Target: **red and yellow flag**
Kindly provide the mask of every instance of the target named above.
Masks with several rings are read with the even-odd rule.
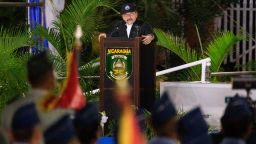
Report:
[[[37,105],[40,111],[43,112],[47,112],[51,111],[55,108],[56,108],[57,105],[59,100],[59,97],[55,96],[54,95],[50,93],[51,94],[48,94],[44,96],[43,96],[37,101]]]
[[[130,98],[129,85],[127,80],[123,80],[121,81],[116,81],[116,83],[117,89],[116,87],[117,102],[121,105],[122,109],[122,112],[121,117],[119,123],[118,142],[120,144],[145,144],[146,142],[144,138],[144,136],[140,129],[137,119],[135,115],[134,109],[132,108]]]
[[[133,110],[130,106],[126,106],[123,111],[122,116],[120,120],[120,130],[118,134],[118,140],[119,144],[145,144],[146,141],[145,140],[143,135],[140,130],[137,119],[136,120],[135,114]]]
[[[65,80],[63,90],[62,90],[58,104],[59,107],[68,108],[70,108],[78,110],[85,106],[86,102],[86,100],[82,90],[80,87],[78,76],[77,56],[77,52],[75,48],[74,48],[73,52],[68,53],[67,58],[67,79]]]

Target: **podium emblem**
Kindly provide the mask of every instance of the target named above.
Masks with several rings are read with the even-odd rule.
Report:
[[[109,78],[113,81],[118,80],[129,79],[131,75],[132,71],[132,49],[130,48],[109,48],[107,49],[106,50],[106,67],[105,71],[108,77]]]

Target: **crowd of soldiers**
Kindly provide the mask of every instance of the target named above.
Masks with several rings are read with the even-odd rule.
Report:
[[[56,75],[54,70],[53,63],[49,60],[46,52],[43,52],[32,57],[27,64],[28,81],[31,87],[26,96],[21,98],[6,106],[1,113],[1,133],[2,138],[0,143],[23,144],[43,144],[41,143],[50,144],[66,144],[95,143],[100,134],[99,128],[100,116],[96,104],[88,102],[83,108],[78,111],[72,110],[73,109],[54,108],[47,110],[42,102],[50,95],[56,86],[57,82]]]
[[[18,144],[43,144],[81,144],[106,143],[106,141],[99,140],[101,136],[100,122],[101,118],[97,104],[88,102],[82,109],[76,111],[69,109],[55,108],[47,111],[43,109],[43,105],[40,101],[46,97],[56,87],[56,78],[52,62],[48,59],[46,51],[32,57],[27,63],[28,79],[32,89],[27,93],[26,97],[17,100],[5,107],[1,114],[1,143],[7,142],[5,143]],[[227,106],[225,111],[221,119],[221,128],[220,132],[211,134],[208,133],[208,126],[199,107],[192,110],[184,115],[179,117],[174,105],[169,97],[168,93],[163,93],[160,98],[161,99],[156,100],[149,119],[155,132],[155,136],[147,142],[150,144],[174,144],[178,143],[185,144],[243,144],[247,143],[251,144],[255,143],[254,138],[255,133],[253,130],[253,113],[246,99],[242,97],[237,96],[232,99]],[[119,143],[115,138],[115,134],[112,134],[114,140],[107,141],[110,143]],[[144,121],[140,122],[142,134]]]

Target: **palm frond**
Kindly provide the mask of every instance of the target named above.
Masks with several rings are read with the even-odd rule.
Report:
[[[99,13],[105,8],[109,8],[114,10],[111,3],[107,0],[74,0],[62,11],[63,12],[59,15],[57,20],[53,22],[53,28],[48,29],[42,28],[44,27],[38,26],[34,31],[33,29],[33,34],[36,34],[41,36],[47,39],[56,49],[59,54],[64,60],[66,56],[66,52],[71,50],[73,46],[74,38],[74,32],[77,25],[81,25],[83,32],[82,42],[87,43],[91,41],[91,39],[96,35],[95,31],[103,26],[102,17],[103,19],[103,13]]]
[[[191,49],[185,42],[186,41],[181,38],[176,37],[170,34],[166,33],[159,29],[154,29],[155,34],[156,33],[158,40],[157,44],[170,50],[180,57],[183,61],[187,63],[190,62],[198,60],[199,57],[195,50]]]
[[[82,39],[87,42],[93,37],[95,31],[102,27],[103,25],[102,19],[103,17],[101,14],[100,16],[98,10],[102,10],[103,7],[110,8],[112,7],[112,5],[109,1],[105,0],[92,0],[94,1],[88,0],[73,0],[69,6],[62,12],[58,19],[54,24],[59,30],[61,34],[64,39],[66,49],[69,50],[72,48],[73,40],[73,33],[76,27],[76,25],[81,25],[83,30],[84,34]]]
[[[53,54],[50,54],[50,58],[53,63],[55,69],[58,77],[64,77],[66,74],[66,60],[61,56],[57,53]]]
[[[39,25],[31,32],[34,34],[39,34],[43,37],[47,39],[55,48],[61,47],[61,38],[58,32],[53,28],[47,29],[40,25]]]
[[[99,58],[95,58],[97,59],[94,59],[87,63],[83,65],[78,68],[80,75],[85,76],[98,76],[99,74],[99,63],[98,65],[99,61]]]
[[[26,78],[26,63],[29,57],[29,54],[24,54],[21,56],[17,57],[14,53],[14,51],[18,48],[26,46],[29,46],[31,41],[30,40],[29,33],[23,30],[16,28],[18,29],[4,29],[2,26],[0,29],[0,52],[1,50],[0,57],[0,74],[1,78],[0,79],[0,109],[5,106],[8,102],[12,101],[12,100],[22,96],[27,90],[28,86]]]
[[[32,32],[34,34],[39,35],[44,38],[46,38],[53,46],[58,52],[61,57],[64,58],[65,58],[66,53],[64,53],[66,52],[62,50],[66,48],[65,47],[63,37],[61,37],[60,32],[55,28],[48,28],[48,29],[43,27],[43,26],[38,25]]]
[[[10,30],[12,29],[6,29],[2,27],[0,27],[0,45],[1,45],[0,49],[2,56],[4,52],[5,53],[12,53],[13,51],[14,50],[21,47],[28,46],[30,45],[30,42],[31,40],[29,36],[31,35],[29,33],[24,31],[24,30],[17,28]]]
[[[207,52],[208,51],[205,55],[211,58],[211,71],[216,72],[218,71],[223,61],[228,54],[233,45],[234,45],[238,42],[242,40],[242,37],[238,35],[238,36],[235,35],[231,32],[225,32],[217,34],[214,36],[214,40],[210,42],[207,48]]]
[[[157,44],[162,47],[166,48],[174,53],[178,56],[186,63],[197,61],[200,57],[196,52],[196,51],[192,49],[187,45],[183,39],[176,37],[170,34],[166,33],[159,29],[154,29],[154,31],[157,36],[158,40]],[[200,78],[200,67],[196,66],[197,67],[191,67],[191,70],[193,71],[189,71],[189,73],[190,77],[194,80],[199,80]]]

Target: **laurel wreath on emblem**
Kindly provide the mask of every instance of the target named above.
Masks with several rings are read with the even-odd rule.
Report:
[[[119,59],[117,59],[113,64],[112,68],[113,68],[111,72],[110,70],[110,73],[111,77],[117,80],[119,80],[127,78],[128,72],[126,70],[126,64],[124,62]]]

